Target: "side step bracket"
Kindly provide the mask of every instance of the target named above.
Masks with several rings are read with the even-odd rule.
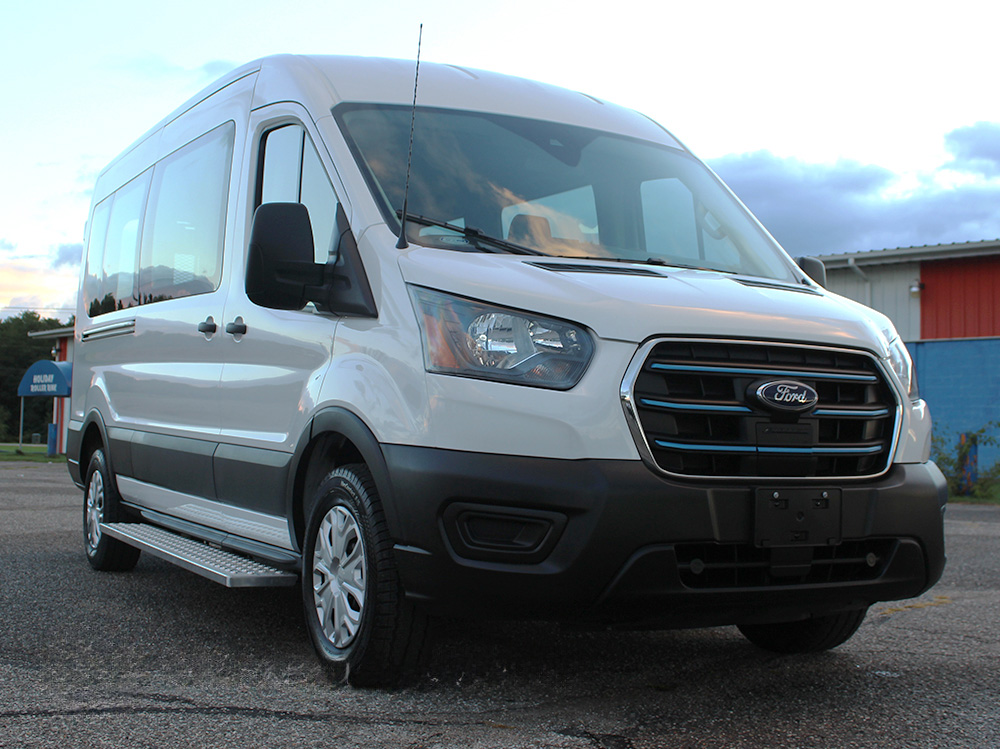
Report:
[[[195,573],[228,587],[294,586],[299,578],[295,573],[284,571],[229,551],[223,550],[152,525],[141,523],[101,523],[101,532]]]

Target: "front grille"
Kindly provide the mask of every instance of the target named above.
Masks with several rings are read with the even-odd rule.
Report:
[[[667,473],[686,477],[837,478],[867,477],[883,473],[889,466],[898,415],[897,401],[875,358],[865,353],[828,348],[776,344],[694,340],[663,340],[652,346],[628,393],[645,447],[657,466]],[[815,408],[802,416],[776,413],[764,407],[751,394],[763,382],[788,379],[811,386],[820,398]]]
[[[698,589],[745,588],[810,584],[847,583],[877,579],[884,571],[898,543],[895,539],[871,539],[824,547],[799,547],[789,550],[760,548],[750,545],[705,543],[675,545],[681,583],[689,588]]]

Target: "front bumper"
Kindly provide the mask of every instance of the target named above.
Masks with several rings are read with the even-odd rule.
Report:
[[[639,461],[559,460],[505,456],[383,444],[392,488],[385,496],[401,579],[408,596],[436,613],[511,617],[572,618],[635,626],[700,626],[792,619],[918,596],[938,581],[944,568],[943,511],[947,496],[945,481],[934,463],[896,465],[879,479],[822,487],[840,496],[839,533],[832,543],[767,548],[755,530],[758,489],[801,489],[789,481],[768,484],[725,482],[677,482],[654,474]]]

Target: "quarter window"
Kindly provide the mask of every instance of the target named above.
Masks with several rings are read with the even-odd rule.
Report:
[[[88,314],[93,317],[101,313],[103,296],[105,297],[103,275],[103,257],[113,196],[110,196],[96,206],[91,221],[88,244],[85,278],[83,286],[84,299],[88,306]]]
[[[136,263],[143,208],[150,181],[150,170],[125,185],[95,208],[88,253],[88,281],[84,290],[88,295],[88,313],[91,317],[134,306],[139,303],[135,290]]]

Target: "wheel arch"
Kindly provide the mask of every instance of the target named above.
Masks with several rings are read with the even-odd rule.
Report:
[[[340,407],[332,407],[319,412],[314,416],[303,435],[290,477],[288,516],[292,523],[293,541],[298,551],[303,550],[307,522],[312,509],[309,505],[316,490],[327,475],[338,467],[354,463],[362,463],[367,466],[374,480],[390,532],[397,528],[397,516],[389,471],[378,440],[364,421],[352,412]]]
[[[112,478],[116,477],[108,439],[107,428],[99,412],[94,410],[87,415],[82,428],[79,452],[78,456],[82,482],[86,481],[87,473],[91,458],[97,450],[103,448],[108,469]]]

